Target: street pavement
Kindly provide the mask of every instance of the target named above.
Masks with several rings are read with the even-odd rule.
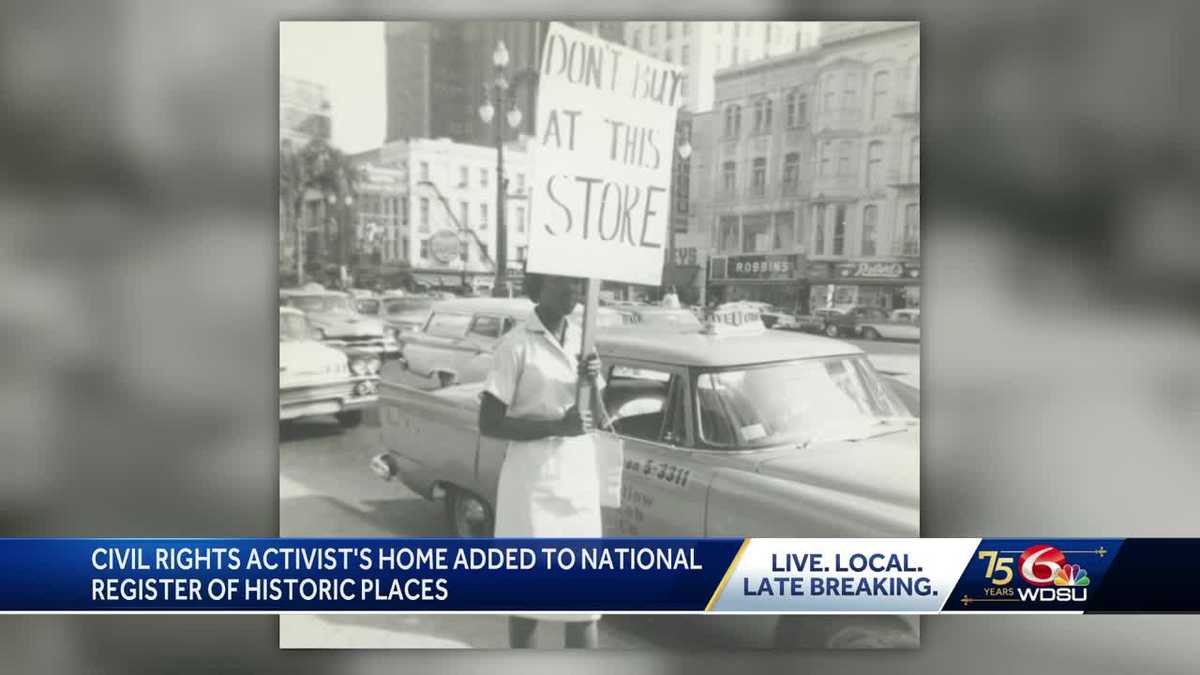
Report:
[[[368,470],[368,461],[380,445],[377,421],[372,410],[361,427],[343,431],[330,417],[280,425],[280,536],[379,537],[429,537],[449,535],[441,502],[426,501],[397,482],[383,482]],[[500,648],[507,647],[506,620],[499,615],[368,615],[285,615],[280,618],[280,647],[287,648]],[[608,616],[600,624],[601,648],[626,649],[660,648],[685,649],[696,643],[697,631],[704,632],[705,643],[717,646],[725,631],[708,631],[715,622],[702,617]],[[900,360],[919,368],[919,344],[854,341],[874,358]],[[562,624],[543,623],[537,636],[539,647],[562,647]]]

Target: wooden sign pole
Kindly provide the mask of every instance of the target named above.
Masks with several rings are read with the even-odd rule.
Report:
[[[587,356],[595,351],[595,337],[601,279],[589,278],[586,282],[586,291],[583,318],[581,354],[579,358],[581,363]],[[592,393],[591,383],[581,376],[577,389],[576,405],[581,414],[591,411]],[[594,424],[599,424],[601,420],[594,420]]]

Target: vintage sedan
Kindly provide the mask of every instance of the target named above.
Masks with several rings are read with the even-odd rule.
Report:
[[[386,355],[394,354],[397,349],[396,341],[385,331],[383,322],[359,313],[352,298],[341,292],[326,290],[318,284],[309,284],[300,289],[280,289],[280,305],[297,309],[305,313],[308,317],[318,338],[331,346],[350,348]]]
[[[361,423],[364,411],[377,403],[378,374],[381,363],[377,355],[351,350],[339,350],[313,339],[313,329],[303,313],[293,308],[280,308],[279,341],[279,421],[287,421],[316,416],[333,415],[343,427],[353,427]]]
[[[516,326],[522,325],[535,305],[528,298],[470,298],[434,302],[427,321],[420,330],[398,335],[401,366],[418,379],[427,381],[426,387],[440,387],[482,381],[491,367],[494,348],[499,338]],[[634,323],[634,319],[626,313],[608,308],[600,308],[597,315],[597,327],[608,328]],[[573,316],[573,321],[583,321],[581,308]]]
[[[604,403],[625,446],[622,505],[602,513],[606,536],[913,537],[919,534],[919,421],[883,382],[861,350],[844,342],[744,325],[740,327],[678,331],[630,327],[597,332],[597,343],[605,370]],[[421,496],[444,499],[451,531],[460,536],[487,536],[491,532],[498,477],[508,443],[478,434],[477,417],[482,384],[455,386],[433,392],[418,391],[391,380],[385,372],[381,388],[382,451],[371,459],[371,468],[384,479],[396,477]],[[788,644],[847,646],[847,623],[778,622],[778,617],[759,617],[753,634],[771,633]],[[912,644],[912,624],[891,619],[883,630],[891,644]]]
[[[920,310],[914,309],[901,309],[892,311],[890,315],[882,318],[877,314],[861,318],[857,327],[859,336],[865,339],[874,340],[886,339],[891,340],[919,341],[921,336],[920,315]]]
[[[393,339],[398,339],[404,334],[420,330],[428,320],[435,298],[428,295],[385,295],[379,298],[361,299],[356,303],[356,307],[361,314],[379,319],[385,323],[385,332]]]

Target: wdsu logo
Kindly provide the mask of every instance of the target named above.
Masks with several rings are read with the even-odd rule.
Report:
[[[980,550],[977,557],[987,562],[985,577],[991,586],[983,589],[985,598],[1015,602],[1050,603],[1068,602],[1073,603],[1086,602],[1090,580],[1086,569],[1068,561],[1066,553],[1083,553],[1078,551],[1064,551],[1049,544],[1036,544],[1021,551]],[[1025,584],[1013,584],[1017,576]]]

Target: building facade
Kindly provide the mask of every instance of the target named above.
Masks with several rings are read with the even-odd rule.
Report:
[[[626,22],[624,26],[624,43],[631,48],[682,67],[685,72],[684,90],[685,108],[694,112],[704,112],[712,107],[714,95],[714,75],[718,70],[816,45],[819,24],[808,22],[721,21],[717,22],[659,22]]]
[[[412,138],[449,138],[457,142],[484,145],[493,143],[493,127],[479,119],[478,110],[484,101],[484,86],[494,80],[493,51],[502,40],[510,56],[509,68],[511,72],[537,67],[546,22],[522,21],[434,21],[430,22],[389,22],[385,27],[387,110],[386,138],[388,142]],[[535,128],[536,87],[530,83],[514,88],[514,102],[525,115],[517,133],[532,134]]]
[[[831,304],[863,303],[888,309],[920,305],[919,173],[919,28],[915,23],[883,22],[829,26],[816,47],[726,69],[715,76],[714,110],[693,132],[703,131],[694,143],[704,158],[693,162],[695,222],[709,233],[708,295],[717,301],[758,300],[801,311]]]
[[[280,141],[288,141],[295,147],[301,147],[315,138],[329,140],[331,131],[331,105],[327,89],[322,84],[287,76],[280,76]]]
[[[465,284],[481,292],[489,291],[494,277],[497,232],[496,195],[496,150],[491,147],[459,143],[446,139],[413,139],[393,142],[353,157],[366,179],[358,185],[357,218],[360,251],[365,251],[386,271],[403,270],[417,284],[450,289]],[[527,251],[529,224],[529,167],[523,139],[505,147],[505,174],[509,187],[506,202],[506,221],[508,232],[508,263],[510,276],[519,277]],[[457,249],[444,243],[455,236],[459,240]]]

